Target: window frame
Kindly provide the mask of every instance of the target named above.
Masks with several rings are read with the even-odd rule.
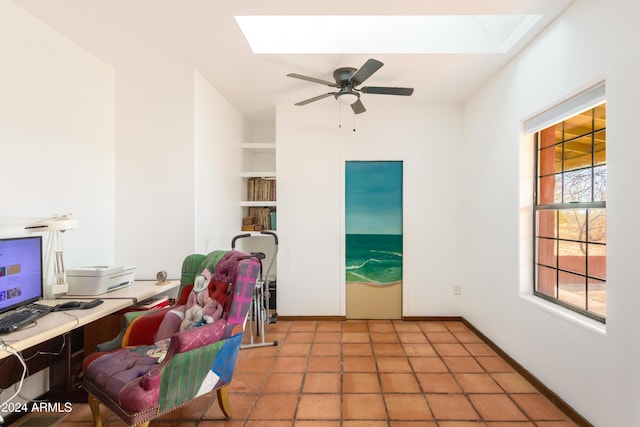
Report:
[[[602,99],[595,102],[587,108],[566,114],[564,119],[555,121],[556,124],[562,123],[586,111],[592,110],[592,120],[590,132],[586,135],[592,135],[591,148],[591,164],[586,167],[565,170],[564,148],[566,143],[583,136],[565,139],[563,129],[563,138],[552,145],[545,145],[544,149],[554,149],[561,143],[563,147],[562,164],[560,171],[556,170],[550,174],[540,174],[539,163],[541,154],[540,143],[540,135],[541,131],[555,125],[548,119],[554,115],[548,111],[542,114],[548,116],[543,120],[538,116],[531,120],[536,123],[537,129],[533,133],[534,154],[533,169],[533,209],[532,234],[533,252],[532,257],[533,295],[578,313],[599,322],[606,324],[606,310],[604,315],[589,310],[589,284],[593,279],[607,284],[606,273],[604,278],[590,275],[588,248],[585,257],[585,269],[584,274],[563,268],[559,265],[560,255],[559,249],[562,242],[604,245],[606,249],[606,236],[603,242],[593,242],[589,240],[589,213],[595,209],[606,211],[606,200],[593,201],[595,177],[595,169],[603,165],[595,162],[595,136],[597,132],[606,131],[606,122],[604,128],[595,128],[594,109],[604,104],[606,109],[606,100]],[[562,194],[560,203],[540,203],[539,198],[540,179],[552,175],[564,177],[567,172],[589,169],[591,176],[591,202],[564,202],[564,180],[561,186]],[[584,241],[560,237],[560,222],[559,215],[562,210],[585,211],[585,224],[586,228]],[[560,277],[562,273],[578,275],[585,279],[584,309],[560,299]],[[542,210],[556,212],[554,237],[541,236],[538,229],[539,222],[539,214]],[[540,291],[538,281],[541,267],[552,269],[555,273],[554,296]],[[550,266],[540,261],[540,241],[553,241],[556,265]],[[591,90],[592,95],[597,92],[600,98],[604,98],[604,83]],[[583,102],[590,97],[582,93],[574,98]],[[577,104],[570,99],[559,105],[565,105]],[[605,159],[604,166],[608,165]]]

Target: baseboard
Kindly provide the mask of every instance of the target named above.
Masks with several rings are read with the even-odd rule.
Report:
[[[461,322],[465,320],[459,316],[404,316],[402,320],[407,321],[431,321],[448,322],[446,321],[455,322]]]
[[[344,321],[346,320],[345,316],[286,316],[278,315],[278,321]]]
[[[294,316],[286,316],[278,315],[278,321],[347,321],[348,319],[344,316],[326,316],[322,315],[318,316],[304,316],[300,315]],[[392,320],[415,321],[463,321],[463,318],[458,316],[407,316],[400,319],[394,319]],[[385,319],[353,319],[354,321],[365,320],[387,320]]]

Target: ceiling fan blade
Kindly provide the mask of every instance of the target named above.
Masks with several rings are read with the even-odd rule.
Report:
[[[330,92],[332,93],[328,93],[313,97],[299,102],[295,103],[296,106],[302,106],[322,99],[331,96],[335,95],[335,92]]]
[[[336,82],[331,82],[311,77],[302,75],[295,73],[290,73],[286,76],[299,79],[325,85],[332,87],[336,87],[338,86],[334,83]]]
[[[379,69],[385,64],[377,60],[371,58],[367,60],[363,66],[351,77],[350,81],[356,86],[362,83],[366,80]]]
[[[351,104],[351,106],[355,114],[359,114],[364,112],[367,110],[366,109],[360,99],[358,99],[355,103]]]
[[[363,87],[359,90],[363,93],[376,94],[397,95],[408,96],[412,95],[414,88],[392,87],[375,87],[369,86],[371,87]]]

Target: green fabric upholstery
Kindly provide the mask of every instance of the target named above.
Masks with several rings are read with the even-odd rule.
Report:
[[[186,286],[194,283],[195,276],[199,274],[203,270],[199,268],[206,256],[202,254],[191,254],[185,258],[182,265],[181,276],[181,282],[179,290],[177,295],[181,295],[182,289]]]
[[[211,272],[213,272],[220,259],[228,252],[223,250],[219,250],[217,251],[213,251],[208,254],[201,262],[198,268],[198,272],[195,274],[199,274],[206,268]]]

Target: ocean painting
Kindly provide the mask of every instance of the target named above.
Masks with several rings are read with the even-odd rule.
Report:
[[[402,173],[403,163],[399,161],[347,161],[345,168],[345,249],[346,314],[347,318],[386,319],[402,318],[402,259],[403,253],[402,218]]]
[[[402,281],[402,235],[368,234],[346,234],[346,281],[352,283],[357,282],[380,286],[398,283]]]

